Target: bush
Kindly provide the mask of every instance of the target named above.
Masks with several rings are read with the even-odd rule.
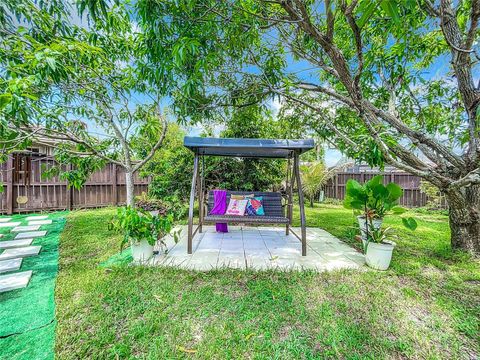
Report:
[[[186,133],[178,124],[170,123],[164,143],[144,169],[141,175],[146,176],[152,176],[149,192],[150,197],[161,200],[178,216],[186,214],[191,186],[193,166],[193,153],[183,146],[183,140]],[[255,191],[275,190],[279,188],[285,176],[286,167],[285,161],[265,159],[245,159],[221,157],[206,157],[200,161],[200,171],[204,170],[205,180],[204,188],[206,192],[211,189],[220,188],[234,190]],[[219,135],[223,137],[260,138],[279,137],[275,121],[256,108],[245,108],[237,112],[227,124],[226,129]]]

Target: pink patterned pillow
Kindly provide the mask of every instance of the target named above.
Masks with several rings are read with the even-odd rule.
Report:
[[[244,216],[246,207],[248,202],[248,200],[247,200],[230,199],[230,201],[227,210],[225,214],[226,215]]]

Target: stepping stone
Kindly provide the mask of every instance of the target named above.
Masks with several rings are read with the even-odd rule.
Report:
[[[27,232],[19,233],[16,235],[15,240],[19,239],[32,238],[37,237],[41,237],[46,235],[47,231],[30,231],[32,232]]]
[[[36,256],[40,252],[41,246],[27,246],[29,247],[13,248],[4,250],[4,251],[0,256],[0,260],[4,260],[22,257]]]
[[[0,234],[0,238],[3,238],[4,236],[4,234]]]
[[[39,220],[43,220],[48,218],[48,215],[39,215],[35,216],[30,216],[25,218],[26,221]]]
[[[32,270],[12,274],[4,275],[0,275],[0,292],[4,292],[16,289],[24,288],[27,286],[32,275]]]
[[[16,271],[20,269],[22,262],[23,258],[14,258],[16,259],[12,259],[4,260],[0,261],[0,273],[12,271]]]
[[[39,230],[41,225],[28,225],[26,226],[18,226],[11,230],[13,232],[33,231]]]
[[[30,246],[33,241],[33,238],[29,238],[31,239],[12,240],[8,241],[0,241],[0,249],[4,249],[13,248],[23,247]]]
[[[52,220],[37,220],[35,221],[30,221],[29,220],[28,225],[32,226],[33,225],[45,225],[52,224]]]
[[[15,227],[20,225],[22,223],[18,222],[7,222],[3,223],[0,223],[0,228],[11,227]]]
[[[9,221],[13,218],[9,217],[7,219],[7,217],[3,218],[0,218],[0,223],[10,222]]]

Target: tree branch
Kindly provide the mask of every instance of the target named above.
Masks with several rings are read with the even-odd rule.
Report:
[[[165,118],[162,122],[162,133],[160,137],[156,143],[152,148],[149,153],[145,158],[135,165],[133,169],[134,172],[141,168],[144,165],[152,158],[156,151],[160,148],[163,143],[164,139],[165,139],[168,125],[166,120]],[[159,116],[159,119],[161,119],[161,116]]]

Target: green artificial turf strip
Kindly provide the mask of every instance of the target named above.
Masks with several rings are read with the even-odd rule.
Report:
[[[58,270],[58,246],[59,236],[64,226],[66,212],[49,213],[52,224],[40,226],[40,230],[47,230],[47,236],[35,238],[32,244],[43,246],[38,256],[24,258],[20,271],[34,270],[27,288],[15,290],[0,294],[0,358],[5,359],[19,358],[46,359],[53,358],[54,327],[55,323],[54,313],[55,309],[54,298],[55,281]],[[2,228],[3,237],[1,241],[13,239],[16,233],[10,233],[11,228]],[[28,225],[24,218],[30,215],[14,215],[12,221],[21,221],[23,225]]]
[[[45,326],[29,330],[25,332],[0,340],[0,359],[11,360],[28,360],[33,359],[37,360],[46,359],[53,359],[54,357],[55,322],[51,322]]]
[[[452,251],[448,244],[448,225],[444,216],[412,213],[406,215],[417,215],[419,225],[418,232],[410,233],[400,226],[400,220],[387,219],[386,223],[398,229],[400,236],[391,269],[385,272],[369,271],[338,271],[327,273],[266,271],[218,270],[199,272],[163,267],[118,266],[106,269],[97,266],[118,252],[119,235],[106,230],[105,221],[115,214],[114,208],[71,212],[61,239],[60,266],[56,292],[57,320],[55,349],[57,357],[62,359],[95,358],[169,359],[182,358],[211,359],[244,358],[267,359],[329,358],[358,359],[413,358],[448,359],[475,358],[479,356],[480,280],[480,263],[464,253]],[[324,205],[306,209],[308,226],[320,226],[349,242],[350,226],[355,222],[350,212],[338,206]]]

